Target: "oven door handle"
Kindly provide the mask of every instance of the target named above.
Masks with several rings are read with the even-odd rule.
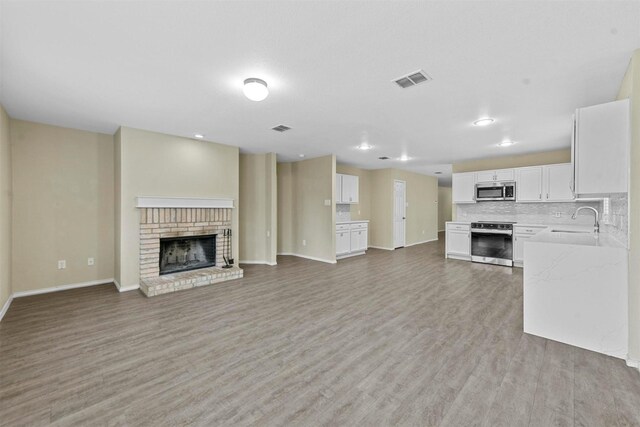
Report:
[[[471,233],[474,234],[495,234],[512,235],[512,231],[491,230],[477,229],[471,229]]]

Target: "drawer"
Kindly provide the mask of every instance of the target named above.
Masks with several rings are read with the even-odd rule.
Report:
[[[336,230],[337,232],[344,231],[349,231],[350,227],[350,225],[348,224],[339,224],[337,225],[336,226]]]
[[[357,230],[369,228],[367,223],[352,223],[351,226],[351,230]]]
[[[446,230],[459,230],[466,231],[470,230],[470,225],[468,224],[447,224],[446,226]]]
[[[536,234],[546,229],[548,227],[546,226],[515,226],[514,229],[515,234],[525,234],[531,235]]]

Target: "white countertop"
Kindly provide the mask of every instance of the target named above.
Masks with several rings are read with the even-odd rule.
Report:
[[[608,233],[593,233],[593,226],[561,225],[549,225],[547,229],[531,237],[527,242],[534,242],[571,245],[617,248],[625,248],[623,244],[613,237]],[[552,230],[582,231],[586,231],[589,233],[561,232],[555,232]]]
[[[362,223],[367,223],[370,221],[368,220],[352,220],[348,221],[336,221],[336,224],[345,224]]]
[[[471,221],[447,221],[446,224],[456,224],[467,225],[471,224]]]

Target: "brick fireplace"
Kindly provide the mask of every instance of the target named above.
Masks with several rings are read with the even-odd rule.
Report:
[[[218,208],[140,207],[146,203],[139,198],[140,224],[140,288],[148,297],[239,278],[243,277],[243,272],[236,264],[229,268],[221,268],[226,264],[222,254],[229,248],[230,238],[225,231],[231,229],[231,208],[224,207]],[[160,258],[161,246],[160,239],[173,239],[185,237],[184,241],[195,236],[206,238],[215,238],[215,265],[201,268],[160,275]],[[193,255],[187,259],[184,254],[179,254],[185,263],[188,261],[197,264],[197,256]],[[214,260],[209,259],[209,264]],[[175,259],[171,262],[179,262]],[[233,257],[229,252],[228,256]]]

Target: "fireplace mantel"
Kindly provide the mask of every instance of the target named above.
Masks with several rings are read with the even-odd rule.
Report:
[[[234,199],[212,198],[194,198],[172,197],[137,196],[136,199],[136,207],[139,208],[227,208],[234,208]]]

